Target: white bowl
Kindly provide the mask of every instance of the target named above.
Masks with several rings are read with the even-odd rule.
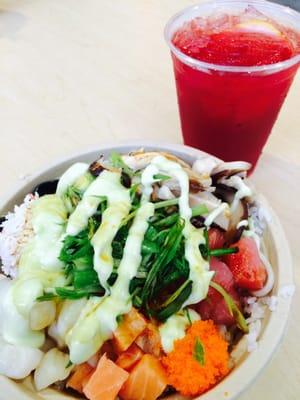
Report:
[[[263,326],[259,341],[258,349],[251,353],[246,352],[245,337],[240,341],[234,354],[236,366],[233,370],[223,381],[206,393],[198,398],[202,400],[232,400],[242,393],[256,378],[272,357],[282,338],[286,327],[291,301],[291,297],[285,298],[278,296],[278,305],[276,311],[268,313],[263,322]],[[29,192],[39,183],[59,177],[72,163],[80,161],[91,162],[98,158],[100,154],[109,155],[111,151],[126,152],[142,147],[147,150],[159,150],[168,151],[191,163],[196,159],[204,155],[201,151],[183,145],[167,144],[153,145],[148,142],[136,142],[117,146],[108,146],[83,152],[77,155],[62,159],[44,169],[40,172],[21,184],[7,196],[2,197],[0,204],[0,216],[13,209],[14,205],[22,202],[25,195]],[[264,241],[276,278],[273,293],[276,297],[281,287],[293,284],[292,263],[288,243],[279,220],[267,202],[261,195],[257,197],[271,217],[264,235]],[[29,400],[30,399],[43,400],[49,399],[54,400],[72,399],[68,395],[49,389],[36,393],[29,378],[23,382],[15,382],[0,375],[0,399]],[[172,399],[183,399],[182,396],[174,395]]]

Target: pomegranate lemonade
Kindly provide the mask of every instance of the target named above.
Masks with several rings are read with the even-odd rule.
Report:
[[[225,160],[234,160],[241,159],[251,162],[254,166],[269,135],[299,66],[300,56],[297,62],[292,62],[300,53],[300,33],[271,19],[254,8],[250,7],[236,14],[219,13],[204,17],[196,17],[183,23],[171,36],[171,43],[176,50],[172,52],[183,136],[185,143],[213,154]]]

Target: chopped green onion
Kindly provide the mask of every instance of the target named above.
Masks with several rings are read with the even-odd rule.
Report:
[[[176,299],[180,294],[191,282],[190,280],[186,280],[169,298],[162,304],[162,308],[164,308],[168,306],[173,302],[176,300]]]
[[[146,279],[145,285],[143,290],[142,297],[143,303],[145,303],[153,289],[153,285],[157,278],[157,274],[160,269],[162,265],[166,265],[175,257],[177,250],[182,238],[182,233],[184,226],[184,220],[179,219],[177,223],[173,225],[168,234],[164,242],[163,250],[161,252],[153,263]]]
[[[88,297],[91,295],[96,295],[98,296],[104,294],[104,291],[102,287],[98,285],[89,285],[91,286],[87,286],[83,289],[76,289],[72,287],[58,287],[54,289],[56,293],[47,293],[43,295],[38,297],[36,300],[40,302],[41,301],[47,301],[59,298],[62,299],[67,299],[74,300],[79,299],[84,297]]]
[[[155,227],[160,227],[165,226],[165,227],[173,225],[178,219],[179,218],[179,214],[177,213],[176,213],[169,215],[169,216],[157,221],[157,222],[154,223]]]
[[[37,299],[35,300],[39,302],[52,300],[58,298],[56,297],[58,296],[53,293],[47,293],[43,295],[36,298]]]
[[[188,308],[185,308],[185,310],[190,327],[192,324],[192,322],[189,310]]]
[[[203,204],[199,204],[199,205],[192,207],[192,217],[200,216],[201,215],[207,214],[209,211],[206,205]]]
[[[151,254],[155,253],[159,253],[160,249],[158,245],[154,242],[148,241],[149,240],[144,240],[142,244],[142,253],[145,254],[149,253]]]
[[[112,152],[110,156],[110,160],[113,166],[117,168],[121,168],[131,179],[134,175],[134,171],[123,161],[121,154],[120,154],[116,152]]]
[[[70,360],[69,360],[65,367],[67,369],[73,365],[72,361]]]
[[[74,288],[77,289],[83,289],[86,287],[96,286],[100,286],[100,285],[97,272],[93,269],[87,269],[83,270],[78,270],[74,271],[74,276],[73,280]]]
[[[163,174],[155,174],[153,177],[154,179],[159,181],[163,181],[171,179],[171,177]]]
[[[177,298],[165,308],[158,312],[159,313],[154,314],[158,320],[162,321],[162,322],[166,320],[171,316],[180,310],[184,302],[189,296],[192,290],[192,281],[188,281],[188,283],[178,294]]]
[[[124,314],[121,314],[116,317],[116,322],[117,320],[118,325],[121,324],[124,319]]]
[[[230,248],[226,248],[216,249],[209,250],[209,252],[210,256],[214,256],[219,257],[224,255],[237,253],[239,251],[238,247],[234,247]]]
[[[171,206],[178,205],[179,199],[177,198],[173,198],[175,199],[166,200],[154,203],[155,210],[156,209],[163,208]]]

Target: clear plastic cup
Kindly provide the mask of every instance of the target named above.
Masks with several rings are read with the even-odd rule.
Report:
[[[212,154],[226,161],[242,159],[251,162],[254,168],[271,131],[294,78],[300,63],[300,54],[282,62],[261,66],[226,66],[203,62],[186,55],[177,48],[172,42],[173,35],[186,21],[190,21],[197,17],[207,17],[222,12],[229,15],[243,12],[247,7],[252,6],[273,20],[296,31],[300,30],[300,14],[287,7],[262,0],[239,1],[235,0],[222,0],[205,2],[188,8],[172,17],[165,29],[165,38],[170,48],[173,62],[183,137],[186,144],[195,147]]]

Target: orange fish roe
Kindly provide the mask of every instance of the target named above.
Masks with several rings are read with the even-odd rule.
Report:
[[[175,341],[173,351],[163,358],[162,362],[167,372],[169,384],[182,394],[186,396],[196,396],[206,391],[214,385],[226,375],[229,371],[228,363],[229,359],[228,346],[227,342],[221,337],[216,326],[211,320],[194,322],[184,338]],[[199,362],[195,357],[195,344],[200,341],[204,351],[203,363]]]

